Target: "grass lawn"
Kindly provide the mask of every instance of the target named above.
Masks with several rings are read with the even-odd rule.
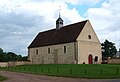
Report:
[[[106,79],[110,78],[108,79],[120,78],[120,65],[103,64],[96,65],[80,64],[43,64],[43,65],[41,64],[39,65],[26,65],[20,66],[10,67],[4,68],[0,68],[2,70],[12,71],[19,72],[29,73],[38,74],[48,75],[55,76],[71,77],[86,78],[92,78],[96,79],[99,78]]]
[[[0,81],[2,81],[6,79],[5,77],[1,76],[0,77]]]

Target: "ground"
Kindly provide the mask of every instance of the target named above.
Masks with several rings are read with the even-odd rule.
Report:
[[[11,72],[7,71],[0,71],[0,75],[7,77],[8,79],[2,82],[120,82],[120,79],[87,79],[73,78],[58,77],[47,76],[41,75],[28,74],[22,73]]]

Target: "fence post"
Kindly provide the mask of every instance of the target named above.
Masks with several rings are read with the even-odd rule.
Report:
[[[23,68],[24,70],[25,72],[25,67]]]
[[[101,76],[102,74],[102,68],[101,70]]]
[[[41,72],[43,73],[43,68],[41,68]]]
[[[35,71],[36,73],[36,69],[35,67]]]
[[[29,68],[29,73],[30,71],[30,66]]]
[[[15,65],[15,68],[14,66],[16,72],[17,68]]]
[[[86,68],[85,71],[85,76],[87,72],[86,73]]]
[[[119,73],[119,69],[117,67],[117,76]]]
[[[48,68],[48,73],[50,73],[50,68]]]
[[[10,66],[8,69],[4,69],[6,70],[10,70]]]
[[[72,74],[72,69],[70,69],[70,74]]]
[[[59,71],[57,67],[57,76]]]

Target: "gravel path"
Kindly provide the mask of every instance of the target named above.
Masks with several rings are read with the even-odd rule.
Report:
[[[21,73],[12,72],[4,71],[0,71],[0,75],[3,76],[7,77],[9,79],[5,81],[2,82],[120,82],[120,79],[86,79],[72,78],[57,77],[48,76],[40,75],[29,74]]]

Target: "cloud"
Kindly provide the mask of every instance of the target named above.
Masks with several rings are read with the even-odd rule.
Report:
[[[96,31],[96,32],[98,35],[102,43],[105,39],[111,40],[109,41],[112,41],[118,45],[116,45],[118,49],[120,46],[119,41],[120,39],[118,35],[120,35],[120,24],[119,22],[120,16],[119,12],[120,14],[120,4],[119,6],[120,2],[117,0],[109,0],[106,2],[102,3],[102,6],[98,8],[90,8],[88,9],[86,14],[89,19],[90,19],[92,24]]]
[[[103,0],[30,0],[33,2],[60,2],[61,4],[61,2],[65,3],[69,3],[74,5],[85,4],[94,5],[102,1]]]
[[[24,0],[20,1],[12,0],[1,0],[3,1],[2,4],[0,3],[0,38],[0,47],[4,49],[4,51],[12,51],[18,54],[27,55],[27,48],[28,46],[35,37],[37,34],[37,33],[41,31],[50,29],[55,28],[55,22],[58,17],[58,15],[59,3],[61,6],[61,15],[64,20],[65,20],[65,24],[66,24],[82,20],[84,19],[79,15],[78,11],[74,8],[73,9],[69,9],[67,4],[63,2],[53,2],[49,1],[41,2],[35,2],[35,0],[29,1],[31,0]]]

